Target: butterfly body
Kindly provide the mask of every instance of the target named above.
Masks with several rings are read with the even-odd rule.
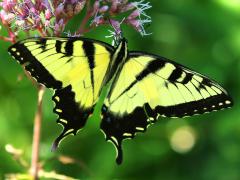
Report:
[[[176,117],[181,117],[194,115],[221,109],[231,107],[233,103],[232,100],[221,86],[214,81],[175,62],[159,56],[143,52],[133,51],[129,51],[127,45],[127,40],[123,38],[120,42],[117,47],[113,47],[103,42],[84,38],[64,38],[51,37],[47,38],[32,38],[21,41],[15,44],[9,48],[9,53],[21,64],[25,67],[38,82],[55,91],[52,99],[55,103],[54,112],[59,116],[57,122],[64,126],[63,131],[56,140],[53,147],[56,148],[64,137],[70,134],[76,134],[86,123],[89,115],[93,113],[94,108],[98,101],[104,87],[108,85],[107,93],[102,106],[102,116],[100,126],[106,137],[106,139],[111,141],[117,149],[117,163],[121,164],[122,158],[122,149],[121,144],[124,139],[129,138],[133,138],[137,132],[144,132],[150,124],[155,122],[159,116]]]

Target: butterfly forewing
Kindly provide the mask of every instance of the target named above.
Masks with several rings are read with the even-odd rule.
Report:
[[[96,41],[96,42],[87,39],[71,38],[33,38],[21,41],[9,48],[10,54],[21,63],[26,65],[26,68],[37,81],[51,88],[57,89],[71,85],[74,91],[80,90],[84,94],[89,92],[83,92],[85,91],[89,91],[89,88],[92,89],[92,93],[88,99],[96,100],[99,94],[104,77],[111,57],[112,47],[106,44]],[[81,97],[76,97],[78,101],[81,102]],[[86,106],[91,105],[91,103],[87,101]],[[48,79],[52,79],[53,83]]]

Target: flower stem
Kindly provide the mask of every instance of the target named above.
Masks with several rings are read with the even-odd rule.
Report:
[[[87,0],[86,13],[86,14],[82,21],[78,30],[77,29],[77,34],[81,34],[85,32],[85,29],[84,29],[87,23],[92,16],[92,10],[90,6],[90,2],[91,1]]]
[[[39,168],[38,164],[39,154],[40,140],[41,130],[42,112],[42,103],[43,95],[45,90],[43,86],[41,85],[39,85],[38,88],[38,96],[37,109],[34,120],[33,140],[32,147],[32,154],[31,169],[31,173],[34,179],[35,180],[39,179],[38,178],[38,174]]]

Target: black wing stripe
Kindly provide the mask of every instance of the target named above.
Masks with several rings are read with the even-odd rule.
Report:
[[[85,54],[88,59],[89,66],[91,70],[95,67],[95,59],[94,61],[95,48],[92,42],[88,42],[87,41],[83,42],[82,48],[83,48]]]
[[[155,60],[151,61],[143,71],[136,76],[136,79],[139,81],[148,76],[148,75],[157,71],[164,67],[165,63],[165,62],[157,60],[156,58]]]
[[[91,82],[93,94],[93,98],[94,96],[94,74],[93,70],[95,67],[95,61],[94,56],[95,52],[95,48],[92,42],[86,41],[84,41],[82,47],[86,56],[88,59],[89,69],[90,67]]]
[[[161,106],[157,106],[155,109],[155,111],[161,115],[163,115],[169,117],[178,117],[191,116],[195,114],[202,114],[206,112],[210,112],[216,110],[218,110],[230,107],[233,105],[232,99],[228,96],[224,94],[220,94],[220,95],[211,96],[211,97],[205,99],[197,100],[199,101],[188,102],[181,104],[180,104],[173,106],[167,106],[165,107]]]
[[[122,92],[116,99],[111,102],[113,102],[119,98],[125,93],[131,89],[138,81],[140,81],[145,78],[152,73],[156,72],[162,68],[164,67],[165,63],[162,61],[160,61],[156,59],[157,60],[154,60],[149,63],[148,64],[146,68],[141,71],[138,75],[135,76],[136,80],[132,82],[129,86],[125,88]]]
[[[186,73],[186,75],[182,82],[180,83],[186,84],[192,80],[193,75],[189,73]]]
[[[62,41],[56,40],[56,44],[55,45],[56,51],[57,53],[61,53]]]
[[[40,44],[42,46],[39,46],[43,49],[41,50],[45,50],[46,46],[46,44],[47,40],[43,38],[40,38],[39,41],[36,41],[36,44]]]
[[[168,80],[171,81],[175,81],[181,77],[182,73],[183,72],[181,68],[177,67],[176,66],[176,70],[175,68],[169,77]]]
[[[36,78],[39,83],[43,84],[47,87],[49,88],[60,89],[62,86],[62,82],[57,80],[52,76],[50,72],[46,70],[46,69],[30,52],[25,45],[18,43],[17,43],[8,48],[9,53],[21,64],[25,64],[25,69],[30,72],[33,77]],[[17,49],[17,51],[14,51],[14,49]]]
[[[73,54],[73,45],[74,41],[75,40],[71,39],[67,41],[65,46],[64,49],[65,47],[65,52],[66,56],[72,56]]]

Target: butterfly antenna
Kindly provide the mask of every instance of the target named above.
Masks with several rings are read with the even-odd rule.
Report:
[[[114,41],[114,45],[118,45],[121,41],[121,40],[123,37],[123,33],[120,27],[119,26],[119,30],[117,29],[116,28],[111,21],[109,17],[108,20],[108,21],[111,26],[114,30],[113,41]]]

